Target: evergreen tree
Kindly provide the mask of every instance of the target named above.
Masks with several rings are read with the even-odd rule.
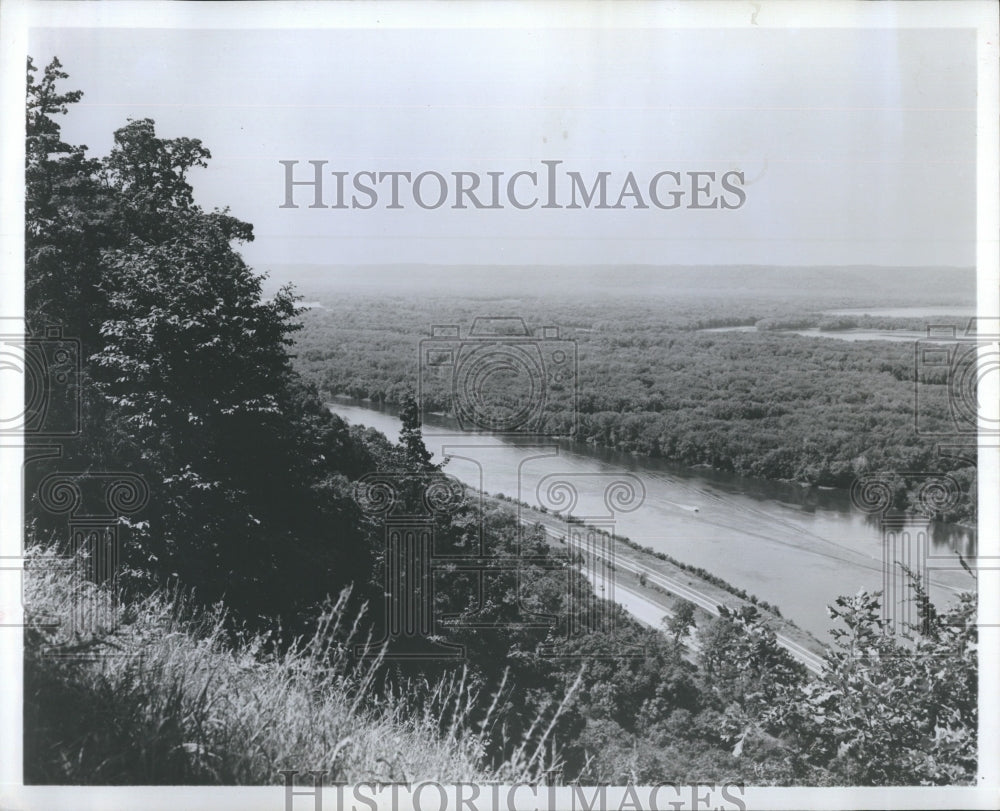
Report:
[[[441,469],[439,465],[432,464],[432,455],[427,449],[423,440],[419,408],[415,398],[411,392],[407,392],[403,399],[399,415],[402,425],[400,433],[400,441],[404,449],[406,468],[413,471],[429,471]]]

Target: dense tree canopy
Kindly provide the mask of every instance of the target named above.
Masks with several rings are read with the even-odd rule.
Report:
[[[293,373],[287,349],[296,307],[290,290],[263,299],[260,281],[233,247],[252,238],[252,227],[221,211],[206,212],[196,203],[187,175],[207,162],[211,154],[195,138],[161,139],[149,119],[131,121],[116,132],[112,152],[103,161],[86,158],[84,148],[63,144],[57,119],[81,94],[56,92],[56,82],[67,77],[55,60],[38,82],[29,62],[26,239],[27,313],[36,334],[53,325],[81,343],[82,379],[78,396],[84,403],[84,425],[57,465],[61,471],[125,470],[143,476],[150,490],[150,504],[131,526],[124,559],[138,582],[178,578],[208,600],[223,596],[241,614],[288,612],[366,574],[368,562],[356,524],[346,476],[366,450]],[[28,513],[42,528],[52,518],[33,500]],[[34,482],[52,466],[41,464],[28,468]]]
[[[972,521],[975,515],[975,468],[969,461],[942,457],[938,442],[968,440],[968,429],[955,425],[948,399],[953,396],[945,371],[917,367],[913,342],[847,341],[790,334],[768,328],[760,314],[781,311],[782,304],[686,298],[651,300],[610,296],[597,303],[568,293],[564,296],[496,302],[490,298],[433,295],[405,298],[361,294],[327,296],[303,317],[304,329],[296,337],[296,367],[326,393],[396,404],[423,374],[419,350],[433,323],[469,324],[481,313],[521,314],[533,326],[556,323],[577,347],[575,438],[605,447],[758,477],[845,488],[858,476],[875,471],[952,472],[962,488],[961,499],[940,519]],[[422,407],[431,412],[455,413],[450,390],[424,388]],[[710,332],[708,326],[748,320],[762,324],[757,332]],[[900,488],[896,506],[908,507],[914,495]],[[913,327],[912,320],[888,319],[897,326]]]

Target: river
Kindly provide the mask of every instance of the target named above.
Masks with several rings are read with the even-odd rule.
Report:
[[[613,520],[607,527],[639,543],[705,569],[779,607],[784,615],[826,642],[831,624],[825,608],[839,596],[882,588],[882,536],[878,523],[852,505],[847,491],[812,488],[681,466],[569,441],[543,443],[479,434],[460,434],[448,419],[431,417],[425,425],[425,442],[438,461],[449,455],[445,470],[472,487],[517,498],[533,505],[560,506],[565,516],[568,504],[556,500],[570,491],[559,487],[559,481],[570,482],[578,497],[571,514],[597,522]],[[973,588],[974,580],[958,567],[954,549],[967,556],[975,553],[975,532],[961,527],[938,523],[933,526],[932,553],[955,568],[930,570],[931,598],[942,606],[960,590]],[[401,426],[394,411],[382,411],[368,404],[340,398],[329,407],[351,423],[370,426],[396,440]],[[608,516],[604,493],[609,483],[630,473],[645,492],[631,510]]]
[[[919,340],[948,342],[952,339],[929,337],[927,330],[853,328],[849,329],[823,330],[814,327],[800,330],[788,329],[769,330],[770,334],[825,338],[852,342],[863,341],[884,341],[912,343]],[[975,316],[976,308],[972,305],[953,305],[949,306],[920,306],[873,308],[851,308],[823,311],[827,316],[860,316],[931,319],[935,317],[968,318]],[[700,332],[757,332],[755,325],[742,325],[725,327],[705,328]],[[928,320],[929,327],[934,321]]]
[[[914,344],[918,341],[944,343],[952,343],[954,338],[928,336],[927,331],[906,330],[902,329],[882,330],[858,328],[834,330],[822,330],[817,327],[797,330],[784,329],[766,330],[763,334],[776,335],[794,335],[806,337],[823,338],[853,342],[864,341],[884,341],[910,343]],[[697,331],[702,332],[757,332],[756,326],[738,326],[706,328]]]

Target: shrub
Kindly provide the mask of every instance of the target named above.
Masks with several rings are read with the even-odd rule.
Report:
[[[180,594],[160,591],[122,608],[116,628],[100,627],[83,634],[68,624],[74,609],[89,624],[98,618],[89,607],[109,598],[99,586],[74,579],[71,565],[50,549],[31,552],[25,581],[25,783],[39,784],[178,784],[255,785],[276,783],[279,768],[329,769],[328,781],[439,779],[473,781],[536,779],[549,766],[547,737],[555,718],[539,718],[508,760],[492,767],[482,761],[487,731],[498,722],[491,711],[475,725],[467,715],[478,698],[461,671],[449,673],[420,692],[405,682],[392,689],[376,682],[382,654],[355,660],[351,647],[369,642],[360,636],[361,618],[346,616],[347,591],[326,604],[311,635],[282,643],[279,631],[242,633],[227,631],[223,608],[198,609]],[[439,718],[451,719],[443,730]]]

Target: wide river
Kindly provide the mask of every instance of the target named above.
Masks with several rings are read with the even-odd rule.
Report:
[[[839,596],[882,589],[882,538],[879,523],[853,506],[847,491],[812,488],[681,466],[568,441],[538,443],[478,434],[462,434],[445,418],[432,418],[424,428],[426,444],[438,461],[449,455],[446,471],[473,487],[518,498],[532,505],[560,506],[566,515],[567,503],[556,500],[570,491],[557,485],[568,481],[577,494],[571,513],[607,527],[639,543],[705,569],[779,607],[784,615],[825,641],[831,625],[825,608]],[[929,569],[932,599],[940,606],[950,601],[958,590],[971,589],[975,581],[958,567],[953,549],[968,555],[975,554],[975,532],[955,525],[937,524],[933,528],[932,557],[945,559],[953,569]],[[394,411],[380,411],[368,404],[340,398],[329,407],[351,423],[371,426],[394,440],[398,438],[400,423]],[[645,489],[640,503],[634,501],[629,512],[608,513],[604,494],[610,482],[629,474]]]

